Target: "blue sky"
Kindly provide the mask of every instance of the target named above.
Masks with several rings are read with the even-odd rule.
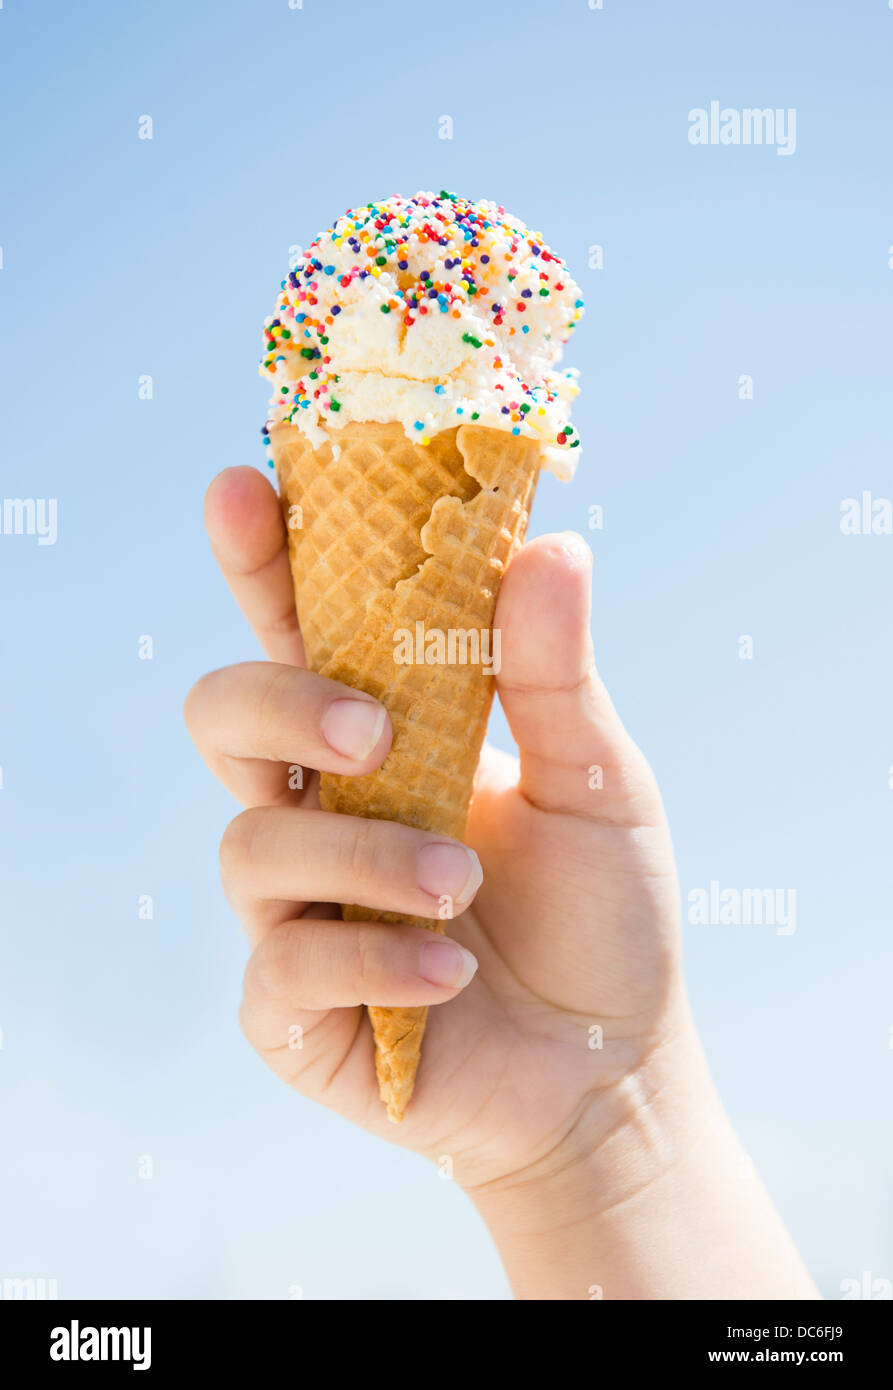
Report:
[[[890,400],[893,213],[890,69],[893,13],[881,0],[661,4],[460,0],[439,9],[330,0],[127,4],[6,1],[1,12],[0,406],[4,422],[2,496],[59,499],[57,544],[0,534],[5,672],[0,691],[3,838],[0,1091],[8,1140],[0,1147],[1,1275],[56,1277],[68,1296],[284,1297],[297,1284],[308,1298],[504,1298],[508,1290],[486,1234],[459,1193],[421,1161],[366,1137],[278,1085],[247,1049],[235,1020],[246,948],[217,884],[216,843],[235,807],[192,752],[179,716],[183,694],[201,672],[257,653],[214,568],[201,528],[201,495],[218,468],[262,459],[261,330],[294,242],[305,243],[350,203],[441,186],[499,200],[543,233],[582,282],[588,309],[567,361],[582,370],[580,472],[572,486],[543,478],[532,529],[582,529],[596,549],[594,633],[602,675],[660,777],[677,845],[682,888],[774,888],[797,892],[797,932],[754,926],[686,926],[687,967],[693,1003],[719,1087],[742,1135],[826,1294],[864,1273],[893,1278],[891,900],[893,646],[887,617],[893,535],[842,535],[839,505],[848,497],[893,495]],[[773,146],[692,146],[687,114],[710,104],[797,110],[797,151],[785,158]],[[140,116],[152,115],[153,140],[137,139]],[[141,894],[153,896],[153,920],[138,919]],[[603,530],[587,529],[592,505],[604,508]],[[140,636],[153,637],[153,660],[138,659]],[[438,139],[440,116],[453,117],[453,139]],[[589,269],[591,246],[604,247],[604,269]],[[153,378],[152,400],[137,397],[142,374]],[[154,1160],[151,1182],[137,1176],[142,1155]]]

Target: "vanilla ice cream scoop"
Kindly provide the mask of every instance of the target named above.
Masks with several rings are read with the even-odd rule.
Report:
[[[260,373],[272,381],[273,391],[265,434],[276,422],[292,421],[315,447],[337,439],[337,430],[350,421],[399,422],[410,439],[423,446],[439,431],[471,422],[540,440],[543,464],[565,479],[573,475],[580,443],[568,417],[578,389],[574,370],[555,371],[565,342],[581,316],[584,304],[578,287],[541,238],[495,204],[444,193],[391,198],[346,213],[298,258],[282,285],[274,316],[265,321],[266,349]]]

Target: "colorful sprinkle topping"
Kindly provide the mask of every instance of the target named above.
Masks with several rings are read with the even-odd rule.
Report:
[[[277,421],[294,421],[317,445],[349,420],[398,420],[417,444],[466,418],[541,440],[545,462],[563,477],[571,474],[579,442],[567,416],[578,389],[574,371],[554,372],[563,345],[582,315],[583,301],[563,262],[532,232],[500,206],[444,192],[405,199],[398,196],[345,213],[299,257],[284,280],[274,316],[265,321],[266,349],[260,370],[274,388],[265,435]]]

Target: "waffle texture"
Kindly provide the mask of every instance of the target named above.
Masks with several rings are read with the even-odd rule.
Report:
[[[469,424],[434,436],[427,448],[410,442],[399,424],[351,423],[339,432],[338,443],[314,449],[295,426],[281,423],[270,432],[288,530],[290,562],[309,667],[374,696],[388,709],[393,729],[392,749],[379,771],[358,779],[322,773],[320,795],[323,809],[398,822],[462,839],[492,698],[499,647],[492,623],[500,582],[513,551],[523,542],[539,470],[540,450],[536,441]],[[370,1007],[380,1092],[391,1120],[400,1121],[413,1090],[428,1009]],[[450,904],[443,904],[443,919],[414,918],[352,905],[342,907],[345,919],[405,921],[443,932]]]

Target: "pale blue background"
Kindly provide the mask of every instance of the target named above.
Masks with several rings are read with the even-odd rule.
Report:
[[[892,14],[883,0],[666,3],[471,0],[439,5],[270,0],[76,4],[7,0],[0,15],[2,58],[2,495],[59,498],[59,543],[0,536],[5,674],[0,688],[3,946],[0,955],[0,1275],[57,1277],[62,1295],[282,1297],[297,1283],[308,1298],[503,1298],[508,1290],[487,1236],[459,1192],[422,1162],[363,1135],[285,1089],[256,1060],[235,1025],[246,946],[217,886],[216,841],[235,807],[197,760],[181,725],[181,698],[197,674],[257,652],[213,565],[201,529],[201,494],[219,467],[261,459],[260,333],[293,242],[305,243],[351,202],[433,186],[498,198],[542,232],[578,273],[589,307],[569,361],[583,369],[581,475],[571,487],[543,480],[534,529],[586,528],[590,504],[602,504],[594,627],[600,664],[621,711],[658,771],[672,821],[684,891],[706,885],[796,888],[799,929],[688,927],[688,972],[695,1009],[722,1094],[817,1278],[832,1297],[846,1278],[893,1276],[890,990],[893,648],[889,620],[892,537],[841,535],[839,502],[864,490],[891,496]],[[709,103],[798,109],[797,153],[689,145],[687,111]],[[155,400],[137,400],[139,374],[153,374]],[[753,374],[755,400],[738,400],[739,374]],[[587,269],[591,244],[605,246],[605,270]],[[137,660],[139,635],[153,635],[154,660]],[[738,660],[739,635],[754,636],[755,659]],[[137,140],[141,114],[154,117],[155,139]],[[136,917],[142,893],[156,902],[153,922]],[[437,139],[440,115],[453,115],[454,140]],[[154,1157],[155,1179],[138,1180],[141,1154]]]

